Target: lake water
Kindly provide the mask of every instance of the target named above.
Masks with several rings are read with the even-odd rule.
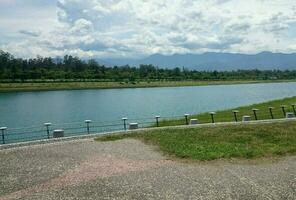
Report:
[[[87,119],[99,122],[119,120],[123,117],[134,118],[132,119],[151,117],[152,119],[155,115],[166,116],[178,116],[187,113],[197,113],[220,110],[250,104],[286,97],[296,96],[296,83],[271,83],[267,84],[220,85],[212,86],[182,87],[158,88],[118,89],[84,90],[60,91],[28,92],[0,93],[0,126],[15,127],[26,127],[30,126],[41,125],[45,122],[57,123],[76,122],[82,122]]]
[[[139,118],[154,117],[155,115],[166,116],[177,116],[186,113],[199,113],[209,111],[214,111],[224,109],[286,97],[296,96],[296,83],[270,83],[268,84],[219,85],[211,86],[185,87],[155,88],[121,89],[79,90],[31,92],[0,93],[0,126],[15,127],[23,127],[43,124],[44,122],[59,123],[84,121],[86,119],[91,119],[95,121],[110,121],[119,120],[123,117],[133,118],[135,119]]]

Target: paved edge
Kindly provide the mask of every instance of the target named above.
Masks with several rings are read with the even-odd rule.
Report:
[[[0,145],[0,151],[2,150],[28,146],[34,145],[47,144],[65,141],[68,141],[84,139],[90,139],[102,136],[111,135],[117,135],[126,133],[145,132],[153,130],[174,129],[178,129],[204,127],[210,127],[231,125],[252,124],[266,124],[279,122],[296,121],[296,118],[291,118],[289,119],[279,119],[267,120],[263,120],[244,122],[227,122],[211,123],[192,125],[170,126],[164,127],[142,128],[141,129],[122,131],[124,130],[109,132],[98,133],[92,134],[75,136],[59,138],[49,139],[45,139],[32,141],[16,143]]]

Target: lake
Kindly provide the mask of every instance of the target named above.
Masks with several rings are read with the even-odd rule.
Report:
[[[289,83],[248,84],[232,85],[223,85],[205,86],[183,87],[153,88],[119,89],[76,90],[55,91],[27,92],[0,93],[0,126],[5,126],[11,128],[19,127],[42,126],[44,122],[50,122],[54,124],[58,124],[72,122],[84,122],[84,120],[89,119],[97,122],[120,121],[122,117],[128,117],[129,119],[152,118],[156,115],[164,117],[177,116],[181,116],[186,113],[192,114],[226,109],[244,105],[256,103],[287,97],[296,96],[296,82]]]

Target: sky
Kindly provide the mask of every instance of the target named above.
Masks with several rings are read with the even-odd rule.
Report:
[[[61,56],[69,54],[85,58],[140,58],[155,54],[165,54],[163,55],[194,53],[213,52],[227,52],[253,54],[265,51],[289,53],[296,52],[296,0],[290,0],[163,0],[0,0],[0,49],[7,51],[18,57],[53,56]]]

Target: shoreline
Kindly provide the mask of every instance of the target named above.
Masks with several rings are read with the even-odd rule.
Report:
[[[272,83],[283,83],[296,82],[296,80],[232,80],[230,81],[167,81],[145,82],[130,83],[114,82],[43,82],[33,83],[35,82],[27,83],[0,83],[0,93],[21,92],[46,91],[74,90],[81,90],[102,89],[113,89],[136,88],[145,88],[168,87],[181,87],[200,86],[223,85],[230,85],[249,84]]]

